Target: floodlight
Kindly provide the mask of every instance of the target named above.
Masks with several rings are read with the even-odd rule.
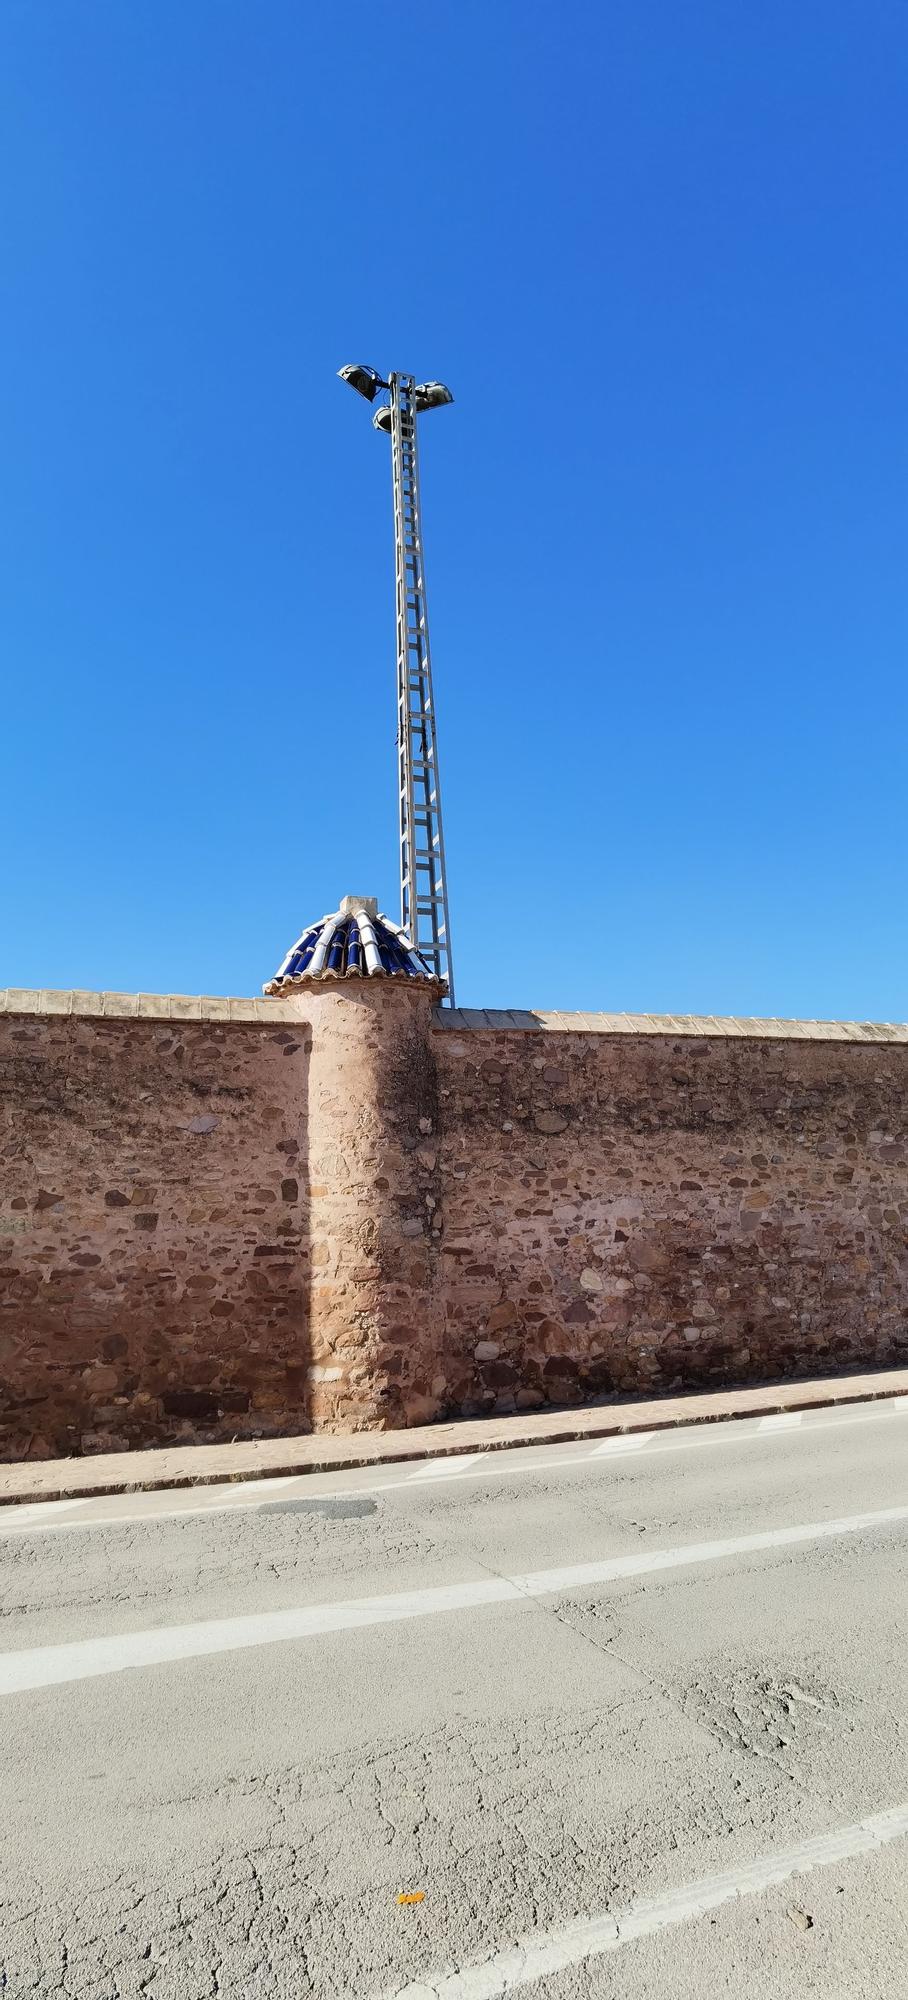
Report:
[[[347,364],[338,371],[338,375],[369,402],[373,402],[378,391],[386,385],[376,370],[364,364]]]
[[[453,403],[453,395],[445,385],[439,382],[429,382],[416,385],[414,392],[414,399],[417,412]]]
[[[374,428],[387,434],[391,432],[392,424],[392,414],[390,405],[382,404],[375,412],[372,419]]]

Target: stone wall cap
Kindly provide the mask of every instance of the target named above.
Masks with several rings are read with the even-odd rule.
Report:
[[[433,1026],[438,1029],[474,1032],[486,1030],[502,1031],[710,1038],[715,1039],[763,1039],[875,1044],[908,1044],[908,1023],[814,1021],[773,1018],[718,1017],[517,1010],[481,1010],[437,1006],[433,1012]]]
[[[589,1034],[833,1042],[872,1045],[908,1044],[908,1023],[790,1020],[775,1018],[625,1014],[522,1009],[498,1010],[453,1008],[439,1005],[432,1010],[435,1029],[466,1032],[532,1032]],[[127,993],[72,990],[0,988],[0,1015],[150,1019],[177,1022],[191,1020],[233,1023],[299,1021],[300,1001],[295,998]]]
[[[130,994],[76,990],[61,991],[46,989],[0,989],[0,1015],[130,1018],[175,1021],[263,1022],[272,1024],[278,1021],[297,1022],[300,1018],[298,1002],[292,999],[277,1001],[248,997]]]

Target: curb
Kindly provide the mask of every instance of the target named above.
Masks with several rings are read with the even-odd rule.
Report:
[[[230,1445],[178,1446],[82,1459],[26,1461],[0,1466],[0,1506],[208,1485],[336,1471],[633,1434],[870,1401],[908,1396],[908,1367],[875,1372],[697,1393],[519,1416],[467,1420],[394,1432],[369,1432],[339,1437],[249,1440]]]

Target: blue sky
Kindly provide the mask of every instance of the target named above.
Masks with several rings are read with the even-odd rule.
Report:
[[[7,0],[0,26],[0,514],[0,651],[5,663],[0,984],[218,993],[258,991],[301,926],[355,889],[397,911],[390,477],[387,447],[334,370],[355,359],[449,381],[457,404],[422,421],[423,494],[458,991],[463,1004],[903,1019],[906,1008],[905,860],[908,177],[904,144],[908,19],[902,2],[678,0],[445,0],[433,7],[239,0]]]

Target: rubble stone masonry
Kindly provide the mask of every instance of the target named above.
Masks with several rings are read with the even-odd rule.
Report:
[[[309,1122],[311,1421],[316,1429],[344,1429],[424,1423],[438,1414],[444,1384],[438,1368],[444,1304],[439,1279],[441,1217],[438,1163],[438,1110],[428,996],[416,985],[364,979],[309,988],[297,1003],[312,1020]]]
[[[0,1005],[0,1457],[43,1456],[161,1443],[406,1424],[636,1390],[765,1378],[848,1364],[871,1366],[908,1356],[908,1028],[592,1016],[479,1015],[435,1009],[417,984],[357,979],[305,988],[291,1000],[241,1001],[9,992]]]
[[[876,1365],[908,1356],[908,1033],[868,1029],[863,1043],[854,1029],[804,1024],[688,1024],[680,1035],[669,1024],[573,1031],[564,1015],[546,1033],[452,1025],[436,1035],[443,1148],[446,1401],[450,1409],[507,1411],[608,1393],[764,1379],[839,1365]]]
[[[221,1438],[307,1427],[308,1215],[300,1159],[305,1140],[308,1046],[297,1022],[200,1019],[194,1018],[3,1014],[0,1029],[0,1457],[115,1449],[166,1438]]]

